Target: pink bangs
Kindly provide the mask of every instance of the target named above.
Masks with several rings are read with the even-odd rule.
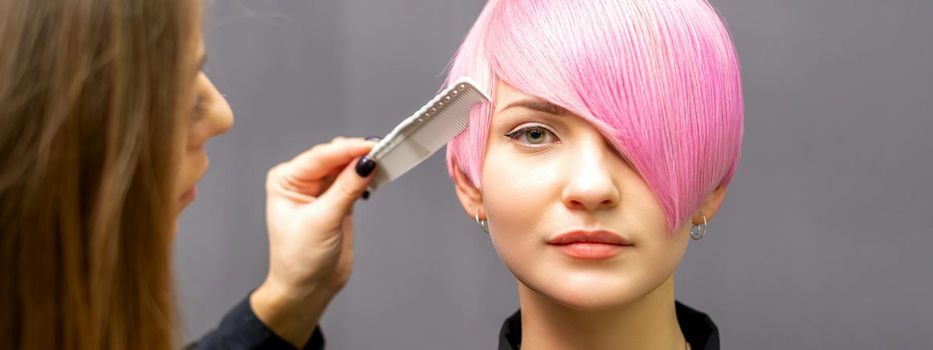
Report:
[[[743,107],[739,64],[730,35],[715,10],[704,0],[651,1],[647,0],[601,0],[579,1],[555,0],[493,0],[487,4],[454,59],[448,79],[470,76],[486,87],[493,97],[496,83],[501,80],[528,94],[538,96],[563,107],[595,125],[622,155],[626,156],[651,189],[664,210],[670,230],[676,229],[696,211],[707,194],[731,181],[740,157],[743,128]],[[470,180],[479,188],[485,147],[491,118],[491,105],[474,107],[468,129],[448,145],[447,156],[449,171],[454,161]]]

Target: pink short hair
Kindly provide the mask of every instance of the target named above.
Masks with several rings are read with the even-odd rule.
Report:
[[[469,32],[452,62],[447,83],[461,76],[469,76],[481,84],[492,97],[498,82],[503,81],[526,93],[545,99],[570,111],[591,123],[625,156],[651,189],[665,212],[669,229],[678,228],[697,210],[706,195],[731,181],[739,160],[743,131],[743,105],[739,63],[729,32],[713,7],[704,0],[490,0]],[[453,177],[453,162],[478,188],[493,107],[484,103],[473,109],[467,130],[449,143],[447,150],[448,170]]]

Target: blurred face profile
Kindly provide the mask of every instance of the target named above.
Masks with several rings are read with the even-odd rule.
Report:
[[[501,81],[498,85],[483,167],[480,191],[492,241],[500,257],[522,285],[534,292],[568,307],[592,310],[626,305],[650,293],[666,282],[673,283],[673,274],[683,257],[689,235],[689,223],[672,232],[668,231],[664,212],[647,185],[639,175],[593,125],[581,118],[549,102],[524,93]]]
[[[199,69],[197,76],[192,78],[193,90],[193,95],[184,97],[186,113],[184,154],[181,159],[180,174],[176,184],[175,192],[178,203],[177,215],[189,204],[194,201],[197,195],[196,183],[203,177],[209,166],[209,160],[204,146],[207,141],[229,130],[233,123],[233,114],[231,108],[224,97],[217,89],[206,75]],[[202,67],[205,57],[203,46],[203,39],[199,39],[199,53],[196,61],[190,64]]]

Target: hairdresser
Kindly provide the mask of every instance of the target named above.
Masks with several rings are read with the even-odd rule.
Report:
[[[170,262],[177,217],[196,196],[195,185],[208,169],[204,143],[230,129],[234,117],[227,102],[201,71],[205,55],[201,29],[201,1],[184,0],[0,0],[0,282],[0,349],[173,349],[182,344]],[[375,143],[359,138],[338,138],[307,151],[269,170],[266,184],[270,266],[265,281],[220,321],[216,329],[188,347],[197,349],[322,348],[323,340],[316,326],[328,303],[347,281],[352,266],[352,207],[370,181],[375,164],[359,160]]]

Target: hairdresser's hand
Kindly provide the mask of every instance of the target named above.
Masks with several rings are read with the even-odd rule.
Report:
[[[371,179],[374,164],[359,167],[369,176],[361,177],[355,169],[358,158],[366,155],[376,143],[359,138],[338,138],[329,143],[318,145],[292,159],[271,169],[267,176],[267,216],[270,250],[270,268],[265,281],[250,297],[251,304],[258,317],[277,334],[300,349],[307,341],[330,300],[342,289],[350,275],[353,258],[353,227],[351,217],[354,203],[360,198]]]

